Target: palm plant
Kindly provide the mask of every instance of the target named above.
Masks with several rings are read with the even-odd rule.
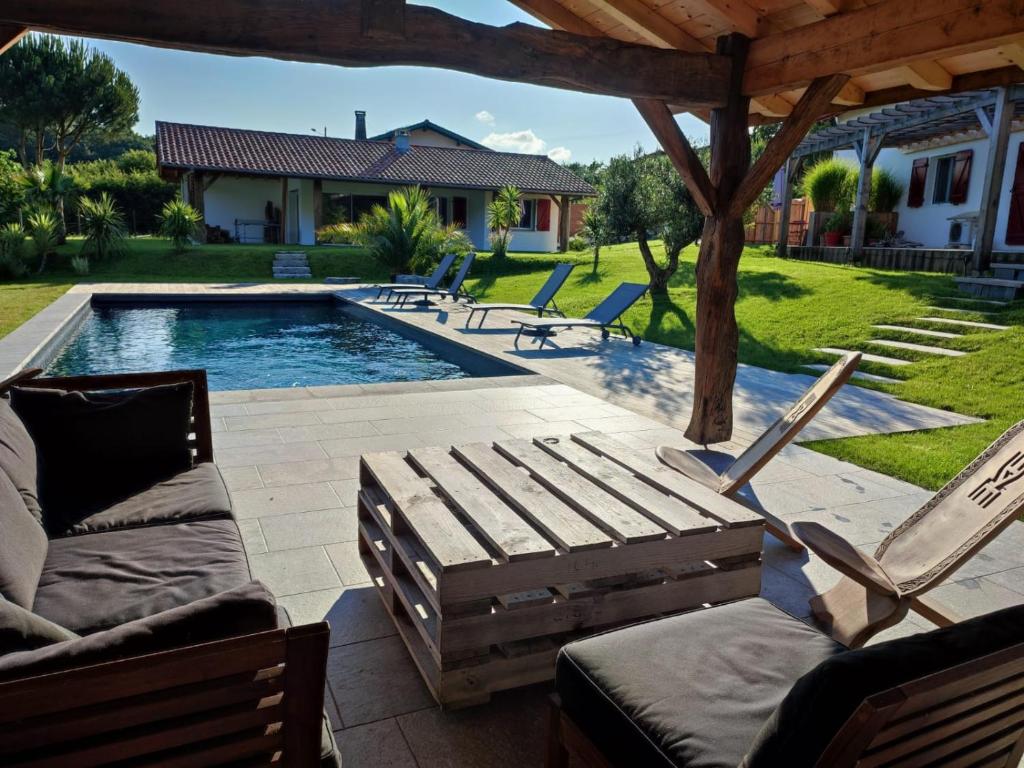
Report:
[[[44,272],[48,256],[52,253],[59,242],[59,221],[57,217],[51,210],[40,208],[28,216],[26,221],[36,257],[39,259],[39,273]]]
[[[56,234],[60,243],[66,238],[66,227],[64,214],[66,200],[72,196],[75,188],[74,180],[51,162],[47,161],[24,171],[19,182],[24,192],[26,201],[29,205],[38,208],[48,208],[54,212],[57,228]]]
[[[96,258],[101,261],[109,256],[122,252],[126,238],[125,220],[123,215],[107,192],[103,192],[98,199],[83,198],[79,204],[82,224],[82,232],[85,236],[82,248],[83,253],[91,249]]]
[[[357,231],[358,240],[370,250],[371,255],[394,275],[416,268],[421,268],[438,259],[449,237],[448,230],[442,226],[426,191],[419,187],[408,187],[388,193],[388,207],[375,205],[360,219]]]
[[[488,218],[491,231],[490,242],[494,258],[502,259],[507,255],[511,240],[511,231],[519,222],[522,216],[522,194],[516,187],[509,185],[500,189],[488,208]]]
[[[27,268],[24,262],[24,255],[25,233],[18,223],[10,223],[0,229],[0,275],[7,278],[14,279],[20,278],[26,273]]]
[[[198,228],[202,221],[202,215],[191,206],[180,199],[175,199],[165,204],[159,217],[161,235],[171,240],[174,252],[178,254],[184,253],[197,232]]]
[[[606,244],[609,238],[609,227],[608,222],[598,204],[587,205],[582,217],[583,228],[581,233],[593,249],[593,266],[592,271],[596,274],[598,270],[600,251],[602,245]]]

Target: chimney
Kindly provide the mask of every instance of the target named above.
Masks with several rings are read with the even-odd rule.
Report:
[[[355,140],[367,140],[366,123],[366,111],[357,110],[355,113]]]
[[[400,154],[406,154],[410,149],[410,136],[408,131],[404,130],[395,135],[395,145],[396,151]]]

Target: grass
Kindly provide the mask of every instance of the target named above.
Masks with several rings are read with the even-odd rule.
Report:
[[[738,317],[740,328],[740,361],[777,370],[802,372],[800,365],[833,360],[810,350],[824,346],[870,349],[869,338],[912,339],[870,328],[873,323],[899,324],[925,314],[934,297],[956,293],[948,276],[885,271],[776,259],[768,249],[748,248],[741,263]],[[1024,392],[1018,376],[1024,365],[1024,307],[1001,313],[1000,321],[1017,327],[1002,333],[965,332],[964,338],[933,343],[972,351],[967,357],[920,360],[898,372],[907,379],[898,385],[865,384],[910,401],[983,418],[984,423],[954,428],[810,443],[815,450],[933,489],[941,486],[1011,424],[1024,417]],[[96,265],[85,279],[72,274],[67,258],[80,247],[72,240],[46,276],[0,286],[0,336],[7,333],[78,281],[258,281],[269,282],[274,246],[205,246],[176,257],[160,239],[137,239],[123,258]],[[468,286],[483,299],[522,302],[531,299],[556,262],[567,259],[579,264],[559,297],[559,306],[571,316],[586,313],[620,281],[646,281],[647,277],[635,243],[603,248],[598,269],[594,272],[590,254],[513,254],[502,262],[482,253]],[[693,349],[695,299],[694,276],[696,248],[688,248],[667,297],[646,298],[628,313],[627,320],[646,340]],[[329,275],[350,275],[373,281],[387,277],[363,252],[355,249],[307,248],[315,282]],[[884,354],[914,359],[914,355],[885,349]],[[867,363],[861,370],[888,373]]]

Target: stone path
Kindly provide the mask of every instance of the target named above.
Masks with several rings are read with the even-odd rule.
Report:
[[[915,352],[925,354],[953,357],[961,357],[966,355],[966,352],[959,350],[894,340],[882,339],[870,339],[867,343],[885,347]]]

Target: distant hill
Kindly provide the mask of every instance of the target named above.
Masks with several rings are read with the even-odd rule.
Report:
[[[131,149],[140,149],[152,151],[155,145],[155,138],[151,136],[144,136],[135,132],[131,132],[118,136],[106,138],[95,137],[87,138],[80,142],[68,158],[68,163],[77,163],[95,160],[114,159]],[[0,125],[0,150],[11,149],[17,151],[18,147],[18,139],[14,131],[7,127]]]

